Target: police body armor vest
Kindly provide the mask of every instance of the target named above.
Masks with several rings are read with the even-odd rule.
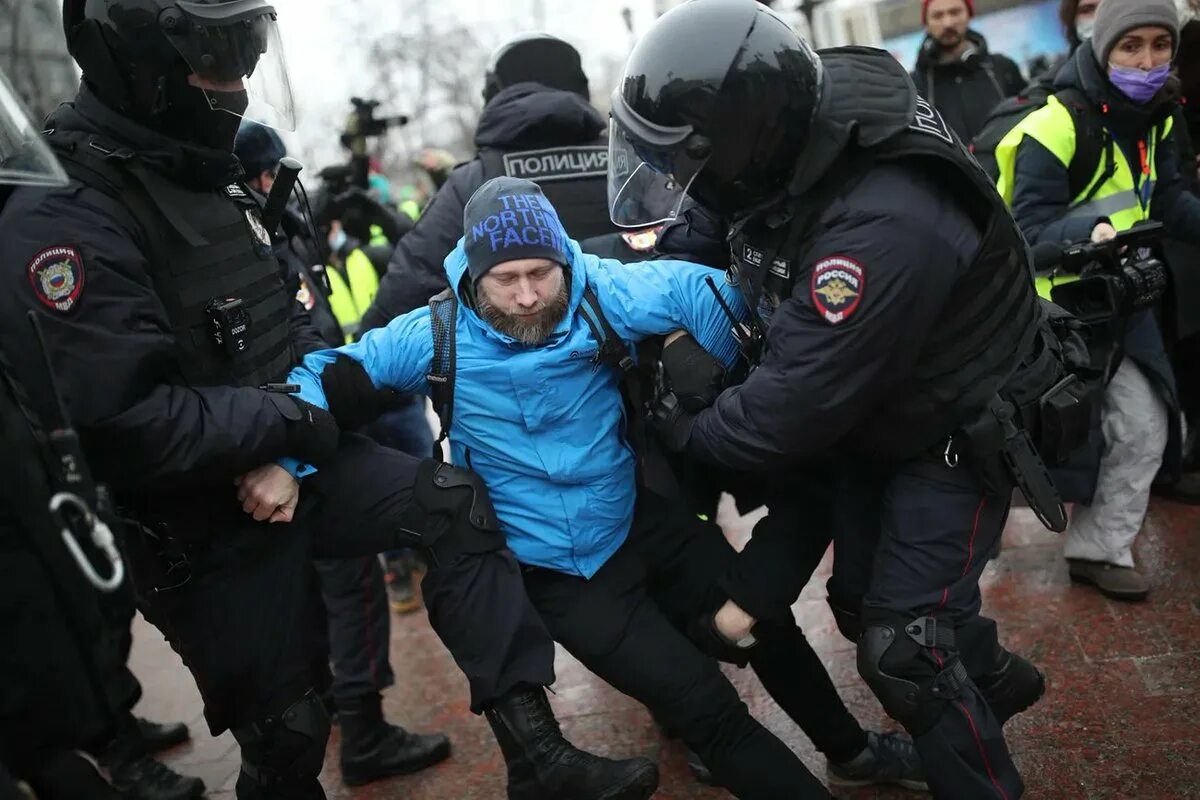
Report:
[[[245,185],[236,182],[216,191],[187,188],[140,165],[136,153],[89,134],[55,130],[47,138],[71,177],[106,194],[133,216],[142,233],[142,241],[155,291],[166,309],[175,342],[175,380],[188,386],[255,386],[283,380],[293,363],[290,329],[291,302],[269,235],[261,222],[261,209]],[[250,320],[244,349],[236,352],[218,343],[208,306],[212,300],[239,299]]]
[[[732,241],[740,274],[764,274],[766,290],[788,298],[797,282],[805,281],[814,259],[828,254],[807,249],[822,236],[822,211],[876,165],[900,161],[936,175],[939,184],[955,192],[979,230],[981,241],[975,260],[954,284],[903,391],[887,398],[852,433],[855,449],[889,458],[907,459],[938,445],[984,409],[1001,389],[1022,407],[1061,378],[1061,362],[1038,341],[1044,317],[1035,291],[1023,237],[988,178],[933,108],[916,94],[906,74],[886,52],[855,48],[821,52],[826,70],[837,85],[856,87],[845,120],[863,120],[856,140],[835,153],[837,167],[788,203],[786,224],[771,225],[770,215],[751,220]],[[772,262],[759,272],[764,257]],[[838,117],[836,104],[827,112]]]
[[[528,179],[538,184],[556,211],[564,227],[576,241],[615,232],[609,217],[607,201],[607,178],[608,144],[602,139],[589,144],[516,151],[504,151],[486,148],[478,152],[484,171],[484,181],[503,176]]]

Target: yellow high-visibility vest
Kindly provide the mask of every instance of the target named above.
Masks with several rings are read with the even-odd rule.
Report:
[[[329,279],[330,289],[329,301],[331,309],[341,328],[347,343],[351,343],[358,332],[362,318],[378,292],[379,280],[375,267],[361,248],[357,248],[346,257],[343,274],[341,270],[331,267],[326,270]]]
[[[1115,171],[1098,187],[1108,165],[1103,157],[1087,186],[1072,202],[1067,213],[1069,217],[1107,217],[1118,232],[1127,230],[1139,222],[1150,219],[1152,198],[1157,179],[1156,150],[1170,133],[1174,121],[1170,117],[1152,130],[1147,140],[1139,143],[1140,170],[1136,175],[1121,152],[1114,153]],[[1074,119],[1066,106],[1052,95],[1044,107],[1028,115],[1011,130],[997,147],[996,154],[999,170],[998,191],[1011,208],[1013,197],[1017,149],[1027,135],[1040,143],[1065,167],[1069,167],[1076,150],[1076,133]],[[1036,283],[1039,295],[1049,300],[1053,286],[1077,280],[1079,276],[1052,272],[1038,275]],[[1105,147],[1117,147],[1110,141]]]

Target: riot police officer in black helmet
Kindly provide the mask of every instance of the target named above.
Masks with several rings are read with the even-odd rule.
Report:
[[[827,513],[835,534],[835,571],[829,598],[842,631],[858,641],[858,669],[884,706],[914,736],[932,792],[939,798],[1017,797],[1023,788],[1000,731],[1004,720],[1036,702],[1045,684],[1036,668],[999,646],[994,623],[981,615],[978,579],[1004,525],[1013,488],[1018,485],[1047,525],[1061,530],[1065,513],[1044,467],[1080,443],[1080,419],[1060,410],[1073,404],[1078,386],[1064,371],[1061,343],[1036,297],[1023,239],[986,177],[888,53],[862,47],[815,52],[772,12],[751,0],[691,0],[666,13],[634,48],[612,101],[609,166],[611,214],[618,225],[642,225],[674,216],[685,193],[721,220],[728,231],[734,279],[746,297],[752,318],[736,326],[751,366],[750,376],[701,410],[666,395],[655,412],[656,427],[669,445],[703,460],[764,474],[771,517],[793,521],[756,533],[724,587],[731,600],[711,620],[725,640],[748,643],[758,611],[791,602],[810,576],[808,567],[786,575],[779,563],[816,564],[806,549],[806,520]],[[830,488],[829,508],[798,507],[797,470],[815,464]],[[663,352],[667,376],[678,378],[696,359],[674,358],[679,341]]]
[[[242,800],[317,800],[329,728],[308,636],[310,559],[361,556],[405,546],[424,547],[435,562],[423,586],[433,625],[468,677],[475,711],[487,710],[510,766],[513,797],[641,798],[646,760],[611,761],[577,751],[562,737],[542,688],[553,680],[554,646],[526,595],[519,570],[498,528],[484,485],[471,471],[389,450],[348,432],[365,410],[345,397],[374,397],[364,374],[333,370],[322,376],[330,411],[295,400],[284,380],[293,364],[321,341],[285,283],[261,210],[232,151],[241,117],[286,127],[293,110],[272,6],[261,0],[64,0],[64,26],[70,51],[84,70],[79,95],[48,118],[45,137],[71,179],[66,187],[19,187],[0,201],[0,342],[19,380],[37,372],[39,355],[24,318],[31,313],[41,321],[53,369],[88,460],[128,520],[125,554],[146,619],[161,629],[197,680],[213,735],[230,728],[242,751],[237,793]],[[394,774],[431,765],[450,752],[445,736],[413,734],[383,722],[377,697],[360,707],[356,725],[372,729],[372,757]]]

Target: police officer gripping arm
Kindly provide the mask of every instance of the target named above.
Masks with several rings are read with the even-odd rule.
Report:
[[[742,335],[758,368],[694,417],[668,398],[656,416],[667,442],[699,458],[747,470],[766,471],[775,486],[795,466],[819,459],[830,475],[846,477],[858,496],[835,496],[838,565],[863,577],[841,604],[858,627],[858,669],[884,706],[915,737],[935,797],[1017,797],[1023,787],[1000,732],[1002,720],[1034,702],[1042,691],[1041,675],[998,645],[994,624],[980,616],[979,576],[1003,526],[1015,482],[1056,528],[1062,525],[1062,508],[1022,425],[1035,425],[1040,398],[1063,378],[1056,339],[1043,322],[1022,238],[985,176],[887,52],[852,47],[817,55],[769,10],[749,0],[696,0],[668,12],[634,49],[612,103],[610,198],[614,222],[631,226],[662,218],[663,198],[643,191],[660,174],[730,224],[734,275],[757,319]],[[744,638],[754,623],[731,602],[715,620],[731,642]],[[792,550],[788,542],[756,534],[743,559]],[[807,576],[778,590],[784,603],[792,600]],[[768,503],[773,515],[789,503],[779,491]],[[662,359],[670,374],[672,345]]]

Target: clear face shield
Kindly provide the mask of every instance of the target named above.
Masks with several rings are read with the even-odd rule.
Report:
[[[285,57],[274,8],[260,0],[237,0],[217,6],[179,0],[175,9],[168,10],[161,21],[163,32],[194,73],[189,80],[204,92],[212,108],[278,129],[295,130],[295,108]]]
[[[608,195],[610,218],[615,225],[626,228],[643,228],[663,223],[676,217],[692,183],[707,162],[708,156],[693,158],[686,153],[685,140],[694,133],[691,126],[669,128],[651,123],[627,108],[618,90],[613,97],[609,132]]]
[[[0,185],[65,186],[69,179],[41,136],[39,128],[33,124],[26,110],[1,70],[0,73]]]

